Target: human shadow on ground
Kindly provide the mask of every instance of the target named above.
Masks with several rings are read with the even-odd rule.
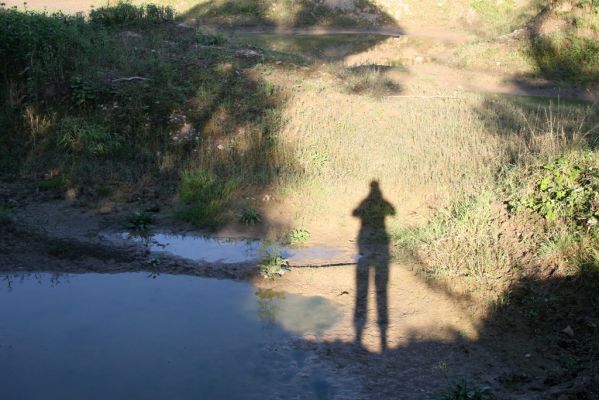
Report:
[[[388,296],[387,289],[389,277],[389,265],[390,257],[389,244],[390,240],[385,227],[385,217],[395,215],[395,210],[391,203],[384,199],[378,180],[372,180],[370,184],[370,191],[368,195],[353,212],[353,216],[361,219],[361,226],[357,240],[360,258],[356,270],[356,303],[354,313],[354,323],[356,334],[356,342],[360,345],[366,321],[368,300],[368,289],[372,274],[376,293],[377,313],[377,320],[380,332],[381,349],[385,350],[387,346],[388,306]]]

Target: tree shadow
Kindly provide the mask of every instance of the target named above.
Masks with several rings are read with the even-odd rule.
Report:
[[[365,27],[381,25],[394,25],[393,19],[373,2],[369,0],[357,2],[354,6],[349,9],[341,7],[333,8],[319,1],[304,0],[291,2],[279,2],[260,0],[211,0],[193,6],[185,12],[184,19],[197,19],[200,23],[215,25],[221,27],[247,27],[251,26],[296,28],[301,27],[354,27],[358,26]]]
[[[557,1],[537,4],[538,13],[529,22],[524,30],[528,51],[528,55],[533,64],[534,72],[515,77],[513,81],[525,94],[533,96],[547,96],[569,98],[592,101],[597,101],[597,94],[592,90],[585,90],[593,85],[599,78],[599,72],[596,61],[599,48],[594,34],[588,35],[589,28],[585,30],[584,24],[591,24],[594,12],[593,5],[589,2],[580,2],[576,3]],[[562,11],[561,7],[569,11]]]

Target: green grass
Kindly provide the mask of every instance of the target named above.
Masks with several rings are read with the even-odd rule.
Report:
[[[180,214],[182,218],[197,227],[214,229],[228,222],[230,216],[228,212],[233,192],[238,183],[234,180],[229,180],[221,179],[209,173],[200,170],[187,172],[183,174],[179,188],[179,196],[182,202],[186,205],[186,209]]]
[[[239,213],[238,218],[240,222],[246,225],[254,225],[258,224],[262,222],[262,217],[259,212],[259,211],[252,207],[243,207]]]
[[[547,77],[561,80],[587,83],[590,82],[596,82],[599,78],[599,44],[595,38],[581,37],[571,34],[557,34],[540,37],[533,41],[531,52],[540,74]]]

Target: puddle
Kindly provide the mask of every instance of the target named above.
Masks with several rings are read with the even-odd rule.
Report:
[[[132,399],[257,399],[280,398],[331,399],[336,391],[332,374],[310,353],[293,346],[293,339],[304,334],[320,335],[340,318],[337,309],[322,298],[310,298],[256,289],[245,283],[194,277],[161,275],[153,279],[142,273],[94,274],[59,276],[43,273],[32,275],[10,275],[0,282],[0,383],[4,399]]]
[[[267,253],[277,253],[290,261],[291,265],[312,265],[347,262],[354,262],[357,258],[357,254],[349,249],[320,246],[294,248],[277,244],[270,244],[257,240],[240,240],[189,235],[182,235],[163,233],[158,233],[146,238],[132,236],[128,233],[121,233],[118,237],[144,244],[152,253],[167,253],[192,260],[213,263],[223,263],[227,264],[259,261]]]

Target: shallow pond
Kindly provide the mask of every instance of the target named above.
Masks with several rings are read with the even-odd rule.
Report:
[[[314,356],[293,344],[302,334],[319,335],[339,318],[337,308],[321,298],[295,296],[273,291],[258,291],[246,283],[193,277],[161,275],[153,279],[142,273],[65,275],[59,276],[42,273],[31,275],[6,275],[0,287],[0,382],[2,398],[11,399],[260,399],[280,398],[327,399],[335,394],[332,377]]]
[[[276,254],[288,259],[292,265],[315,265],[335,263],[348,263],[355,262],[358,258],[358,254],[350,249],[326,246],[294,247],[254,240],[245,240],[189,235],[165,233],[157,233],[145,238],[132,236],[128,233],[121,233],[118,237],[137,242],[147,246],[152,253],[167,253],[192,260],[213,263],[234,263],[257,262],[267,254]]]

